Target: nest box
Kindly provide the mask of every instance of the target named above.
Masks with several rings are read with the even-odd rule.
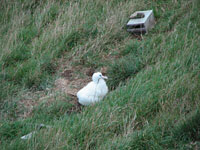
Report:
[[[133,33],[140,34],[144,33],[148,33],[148,30],[152,28],[153,28],[153,27],[155,23],[154,15],[153,14],[153,10],[149,10],[145,11],[137,11],[130,16],[130,20],[128,22],[126,26],[127,27],[127,31]]]

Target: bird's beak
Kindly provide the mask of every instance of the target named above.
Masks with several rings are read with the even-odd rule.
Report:
[[[106,76],[102,76],[103,79],[108,79],[108,77]]]

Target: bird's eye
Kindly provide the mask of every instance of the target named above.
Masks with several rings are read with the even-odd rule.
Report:
[[[103,75],[98,75],[101,77]]]

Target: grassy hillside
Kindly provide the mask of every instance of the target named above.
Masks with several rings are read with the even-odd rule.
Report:
[[[8,0],[2,2],[0,6],[0,121],[0,149],[103,149],[200,149],[200,76],[200,2],[196,0],[156,0],[152,1],[142,0],[112,0],[108,1],[102,0],[78,0],[74,1],[62,0],[58,1],[54,0],[45,1],[31,0],[22,0],[16,1]],[[72,97],[64,92],[55,90],[55,80],[60,78],[65,68],[70,68],[78,78],[86,79],[85,69],[92,69],[99,70],[103,67],[108,68],[107,74],[109,78],[108,83],[110,91],[106,98],[100,103],[77,110],[76,105]],[[135,11],[153,9],[157,24],[149,34],[140,36],[135,36],[128,33],[123,28],[128,20],[129,15]],[[35,130],[38,130],[30,140],[21,140],[20,137]],[[41,123],[52,126],[51,128],[37,129]]]

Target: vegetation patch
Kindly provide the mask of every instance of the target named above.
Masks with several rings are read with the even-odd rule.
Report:
[[[136,0],[128,0],[124,1],[116,0],[104,1],[100,0],[94,1],[89,0],[77,1],[64,0],[59,2],[54,0],[47,1],[27,0],[14,1],[10,0],[2,2],[0,6],[0,113],[0,149],[122,149],[199,149],[199,117],[200,81],[199,74],[200,64],[199,60],[200,38],[200,17],[199,13],[200,5],[199,0],[188,1],[162,0],[149,2]],[[80,107],[77,103],[76,93],[91,80],[92,73],[100,70],[108,76],[109,80],[107,81],[110,91],[103,101],[92,106]],[[123,28],[133,11],[153,9],[156,21],[156,25],[148,34],[137,36],[127,33]],[[36,130],[37,131],[31,139],[21,141],[20,137]],[[52,128],[37,130],[37,124],[51,125]]]

